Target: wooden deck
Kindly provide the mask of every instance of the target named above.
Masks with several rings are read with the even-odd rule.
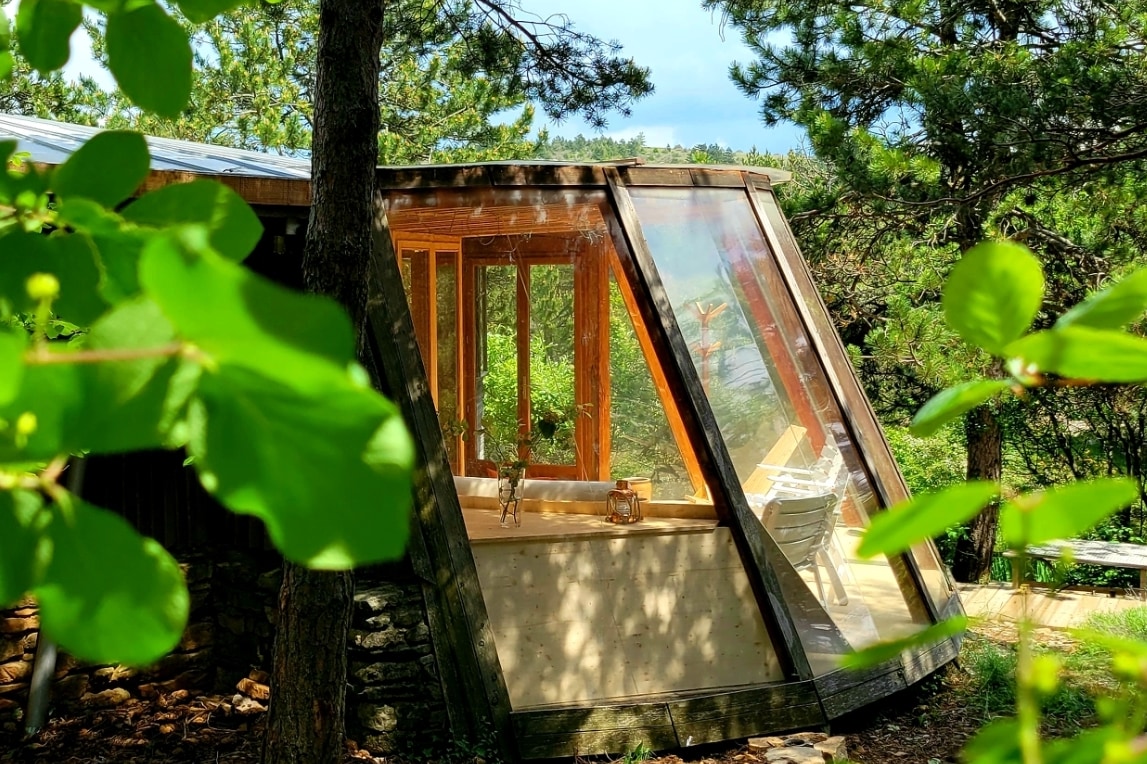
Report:
[[[1005,582],[985,585],[959,584],[960,598],[969,616],[1004,622],[1017,622],[1023,610],[1023,596],[1028,596],[1028,617],[1039,627],[1061,629],[1079,626],[1091,615],[1098,612],[1115,612],[1147,606],[1143,591],[1131,591],[1115,596],[1100,592],[1040,589],[1015,589]]]

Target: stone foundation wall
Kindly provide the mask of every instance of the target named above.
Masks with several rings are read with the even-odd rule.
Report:
[[[175,693],[222,695],[223,712],[250,716],[265,711],[267,699],[266,672],[271,664],[277,598],[281,575],[276,557],[232,554],[214,559],[204,556],[186,559],[183,564],[192,602],[189,624],[177,649],[150,668],[84,664],[61,652],[52,687],[51,705],[54,716],[83,714],[88,709],[116,706],[131,699],[148,700]],[[388,572],[386,581],[376,575],[362,578],[358,586],[348,650],[348,735],[372,752],[389,753],[429,740],[445,739],[447,720],[443,695],[431,642],[420,584],[406,568]],[[13,608],[0,609],[0,724],[14,730],[25,707],[38,635],[39,620],[34,602],[26,599]]]

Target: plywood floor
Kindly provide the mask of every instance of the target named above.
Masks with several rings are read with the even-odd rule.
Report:
[[[699,528],[681,534],[638,530],[643,522],[622,535],[574,535],[559,539],[520,534],[499,543],[475,543],[473,552],[512,706],[516,709],[714,687],[745,685],[779,680],[783,677],[728,528]],[[539,525],[555,516],[526,516],[521,531],[537,520]]]

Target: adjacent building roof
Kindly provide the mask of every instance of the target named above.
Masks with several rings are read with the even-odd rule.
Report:
[[[147,136],[147,140],[151,153],[151,170],[170,171],[210,175],[230,175],[263,178],[292,179],[310,179],[310,160],[180,140]],[[23,116],[0,114],[0,140],[15,138],[19,142],[18,151],[28,153],[32,162],[50,165],[61,164],[85,141],[102,129]],[[646,165],[639,159],[619,159],[593,163],[572,161],[533,160],[473,163],[466,165],[425,165],[387,168],[398,171],[419,169],[423,171],[466,166],[519,166],[523,164],[563,166],[595,164],[642,165],[649,167],[662,167],[666,165]],[[726,165],[690,165],[693,169],[740,170],[768,175],[773,184],[782,183],[791,179],[791,173],[773,168]]]
[[[310,161],[251,151],[165,138],[146,137],[151,153],[151,169],[212,175],[231,175],[286,179],[310,179]],[[0,114],[0,140],[15,138],[19,142],[17,151],[29,153],[32,162],[54,165],[63,163],[82,143],[98,133],[100,129],[23,116]]]

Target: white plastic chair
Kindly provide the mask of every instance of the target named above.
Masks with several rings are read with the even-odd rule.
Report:
[[[813,572],[821,602],[827,608],[828,602],[820,572],[821,566],[826,569],[838,604],[847,605],[848,599],[843,583],[829,554],[829,550],[836,522],[838,498],[834,493],[815,496],[772,499],[766,506],[762,519],[765,527],[796,570],[809,569]]]

